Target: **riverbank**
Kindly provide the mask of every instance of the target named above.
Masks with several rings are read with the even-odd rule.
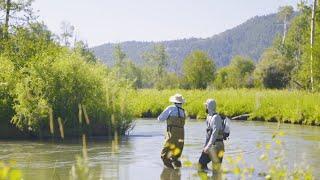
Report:
[[[127,100],[121,102],[125,105],[130,117],[143,118],[155,118],[162,112],[164,108],[170,104],[168,100],[170,96],[176,93],[180,93],[185,97],[187,102],[184,106],[188,116],[192,118],[203,119],[206,117],[205,111],[203,103],[209,98],[216,99],[218,107],[218,112],[229,117],[233,117],[245,114],[249,115],[248,120],[260,121],[279,122],[320,126],[320,93],[311,93],[299,91],[273,90],[250,90],[246,89],[236,90],[221,90],[217,91],[203,90],[165,90],[161,91],[149,89],[145,90],[128,91],[122,98]],[[96,136],[105,136],[112,135],[112,129],[109,118],[103,123],[92,118],[90,125],[81,124],[74,125],[63,133],[65,137],[79,136],[80,132],[85,132],[89,135]],[[10,137],[21,138],[29,138],[30,134],[21,131],[15,126],[7,121],[2,121],[0,138],[6,138]],[[31,137],[52,137],[48,122],[39,132],[38,136],[33,134]],[[123,118],[117,125],[119,131],[124,134],[125,130],[130,128],[130,121],[126,122]],[[54,136],[61,137],[60,131],[60,127],[57,121],[54,121]],[[79,121],[75,119],[74,122]]]
[[[128,95],[128,108],[132,112],[134,117],[157,117],[166,106],[170,104],[168,100],[170,96],[176,93],[181,93],[186,99],[186,103],[184,107],[189,117],[200,119],[204,119],[206,115],[203,103],[209,98],[213,98],[216,99],[218,107],[217,111],[223,115],[233,117],[245,114],[250,114],[249,120],[277,122],[312,125],[320,125],[320,93],[312,93],[301,91],[275,90],[251,90],[247,89],[233,90],[234,89],[226,90],[165,90],[161,91],[148,89],[150,90],[141,90],[130,92]]]

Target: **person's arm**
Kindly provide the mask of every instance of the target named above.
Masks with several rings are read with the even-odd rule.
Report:
[[[159,120],[157,121],[163,121],[167,120],[169,116],[171,111],[171,107],[170,106],[168,107],[159,115],[157,119]]]
[[[222,124],[221,123],[220,117],[216,115],[215,116],[212,123],[210,125],[212,129],[212,133],[210,137],[210,139],[207,144],[205,148],[204,149],[205,152],[211,147],[216,140],[218,135],[219,129],[220,129]]]

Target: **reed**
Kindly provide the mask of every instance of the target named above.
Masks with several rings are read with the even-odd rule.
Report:
[[[64,135],[64,129],[62,121],[62,120],[59,116],[58,121],[58,123],[61,137],[63,140],[65,136]]]
[[[78,111],[79,109],[78,114],[79,123],[82,124],[82,107],[80,103],[78,106]]]
[[[54,132],[54,123],[53,116],[53,112],[52,108],[49,108],[49,122],[50,132],[53,136]]]
[[[86,107],[83,105],[82,107],[85,120],[87,125],[91,124],[90,123],[90,120],[86,110]]]

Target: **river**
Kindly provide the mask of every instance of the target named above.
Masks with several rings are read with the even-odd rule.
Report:
[[[135,120],[135,126],[128,136],[122,138],[119,142],[119,151],[115,152],[112,146],[111,140],[101,138],[89,139],[87,145],[89,163],[90,171],[94,179],[118,179],[129,180],[127,179],[139,180],[162,179],[200,179],[195,167],[190,166],[184,167],[179,171],[168,171],[164,169],[160,157],[160,153],[164,137],[165,123],[160,123],[153,119]],[[0,160],[5,162],[14,161],[16,165],[22,172],[25,179],[68,179],[71,167],[75,162],[75,155],[81,155],[82,149],[82,143],[81,139],[58,141],[19,140],[0,140]],[[277,123],[241,121],[232,121],[231,134],[230,138],[225,144],[226,151],[223,166],[228,169],[232,167],[226,159],[229,158],[235,159],[242,154],[245,165],[240,166],[240,168],[253,166],[255,170],[253,174],[254,179],[260,178],[259,173],[265,171],[266,163],[259,158],[264,150],[257,146],[258,142],[275,144],[272,135],[277,129]],[[314,175],[320,179],[320,127],[286,124],[282,124],[280,130],[284,132],[284,136],[280,138],[283,143],[284,162],[291,170],[295,165],[308,165],[313,168]],[[189,120],[186,125],[186,134],[185,147],[183,153],[183,162],[189,162],[196,163],[201,151],[205,135],[205,123],[201,121],[197,121]],[[223,175],[229,179],[233,179],[236,175],[232,173],[227,173]]]

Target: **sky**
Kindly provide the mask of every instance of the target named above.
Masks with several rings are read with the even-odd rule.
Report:
[[[77,38],[87,42],[90,47],[100,45],[106,43],[117,43],[125,41],[158,41],[198,37],[207,38],[236,26],[257,15],[264,15],[277,12],[279,7],[285,5],[293,5],[295,8],[298,0],[35,0],[33,6],[40,20],[44,22],[50,30],[57,34],[61,34],[61,26],[62,22],[68,22],[75,26],[75,33]]]

